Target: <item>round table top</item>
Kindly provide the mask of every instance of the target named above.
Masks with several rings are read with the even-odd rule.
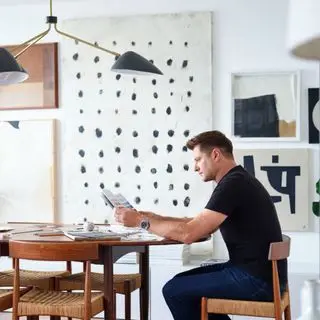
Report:
[[[167,239],[146,239],[140,238],[142,239],[131,238],[127,239],[124,237],[120,239],[112,239],[78,240],[76,241],[71,239],[64,235],[48,235],[44,236],[39,234],[45,232],[49,233],[53,227],[58,227],[69,228],[76,227],[73,225],[33,224],[4,224],[0,226],[0,243],[7,243],[10,241],[21,241],[44,242],[60,243],[75,242],[98,244],[108,246],[146,246],[163,245],[182,244],[181,242],[173,240]]]

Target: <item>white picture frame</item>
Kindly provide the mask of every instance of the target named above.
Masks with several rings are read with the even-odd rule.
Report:
[[[248,73],[236,72],[231,74],[231,100],[232,112],[231,131],[233,140],[242,142],[279,141],[300,141],[300,71],[269,71],[267,72],[246,72]],[[252,110],[250,115],[248,110]]]

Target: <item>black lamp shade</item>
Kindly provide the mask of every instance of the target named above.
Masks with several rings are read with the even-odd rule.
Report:
[[[136,74],[157,74],[162,75],[163,73],[149,61],[140,55],[132,51],[128,51],[123,54],[119,56],[114,64],[111,69],[111,70],[119,73]]]
[[[21,67],[13,56],[9,51],[4,48],[0,48],[0,85],[6,85],[18,83],[22,82],[28,78],[28,75],[26,71]]]

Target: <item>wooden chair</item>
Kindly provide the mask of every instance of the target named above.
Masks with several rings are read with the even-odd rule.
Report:
[[[283,234],[283,241],[270,244],[268,259],[272,261],[273,296],[273,302],[248,301],[224,299],[217,299],[202,297],[201,306],[201,320],[208,320],[208,313],[237,315],[261,317],[274,318],[277,320],[281,320],[283,312],[286,320],[291,320],[290,300],[289,295],[289,289],[288,285],[282,297],[281,298],[280,289],[277,261],[288,258],[290,251],[290,238]]]
[[[69,270],[63,271],[44,271],[24,270],[20,270],[20,283],[21,287],[35,286],[41,289],[51,290],[55,290],[55,278],[58,277],[68,276],[71,272]],[[0,287],[12,287],[14,278],[14,269],[0,271]]]
[[[119,294],[123,294],[125,298],[125,320],[131,320],[131,293],[137,289],[141,288],[141,274],[136,273],[134,274],[115,274],[113,279],[114,283],[114,287],[115,293]],[[56,279],[56,290],[64,290],[68,291],[73,290],[84,290],[85,273],[77,273],[69,276]],[[104,281],[103,274],[99,273],[91,273],[92,290],[103,291]]]
[[[49,271],[27,270],[20,270],[20,281],[21,287],[35,286],[42,289],[54,290],[55,281],[55,277],[60,277],[67,276],[71,274],[71,263],[69,260],[66,264],[66,270],[54,271]],[[6,270],[0,271],[0,287],[13,287],[14,271],[14,262],[13,264],[13,269]],[[40,222],[26,222],[17,221],[13,222],[8,222],[8,224],[28,225],[32,224],[39,225],[48,225],[48,223]]]
[[[50,315],[50,316],[78,318],[88,320],[97,314],[104,310],[104,302],[103,293],[97,292],[91,293],[91,261],[99,258],[98,247],[95,243],[67,242],[63,243],[49,242],[37,242],[19,241],[11,240],[9,243],[9,256],[13,258],[15,268],[13,294],[13,309],[12,320],[18,320],[20,316],[29,316]],[[20,259],[48,261],[85,261],[86,270],[85,275],[84,293],[78,293],[60,292],[40,289],[35,287],[19,298],[20,278],[19,265]]]

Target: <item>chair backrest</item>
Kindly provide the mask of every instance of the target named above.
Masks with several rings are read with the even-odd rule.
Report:
[[[277,261],[285,259],[289,257],[291,240],[288,236],[283,234],[282,237],[283,241],[279,242],[271,243],[269,248],[269,252],[268,259],[272,261],[272,273],[273,287],[274,309],[275,315],[274,313],[276,319],[281,319],[281,304],[280,283],[279,278]],[[287,287],[286,294],[288,294],[288,284]]]
[[[275,242],[270,244],[269,251],[268,259],[271,260],[280,260],[288,258],[290,254],[290,248],[291,240],[289,236],[282,234],[283,241],[279,242]]]
[[[86,261],[85,272],[84,303],[86,319],[91,318],[91,276],[90,278],[91,270],[91,260],[99,260],[99,244],[92,242],[57,242],[45,242],[29,241],[9,240],[9,256],[13,258],[14,264],[14,280],[13,285],[14,289],[13,296],[13,316],[15,320],[17,317],[18,311],[20,280],[20,269],[19,260],[21,259],[49,261]]]
[[[19,259],[51,261],[87,261],[98,260],[99,256],[99,245],[93,242],[92,243],[72,242],[41,242],[10,240],[9,243],[9,256],[13,258]]]

